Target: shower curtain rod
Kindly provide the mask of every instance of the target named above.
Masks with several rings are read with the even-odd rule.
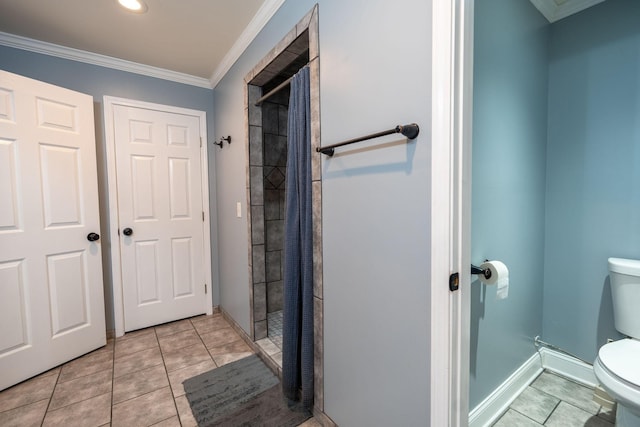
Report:
[[[264,95],[256,101],[255,106],[260,106],[262,102],[281,90],[285,87],[290,84],[293,78],[293,76],[292,76],[277,86],[266,94]]]
[[[329,156],[333,156],[335,148],[379,137],[396,133],[400,133],[410,140],[415,139],[419,133],[419,126],[415,123],[404,125],[399,125],[392,129],[345,141],[324,147],[317,147],[315,151]]]
[[[268,92],[261,97],[256,101],[255,106],[260,106],[261,103],[290,84],[294,76],[291,76],[273,89]],[[301,69],[307,66],[311,63],[311,61],[300,67],[300,69]]]

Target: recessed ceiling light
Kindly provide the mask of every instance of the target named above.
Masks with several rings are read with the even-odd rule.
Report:
[[[129,11],[137,13],[145,13],[148,9],[146,4],[141,0],[118,0],[118,3]]]

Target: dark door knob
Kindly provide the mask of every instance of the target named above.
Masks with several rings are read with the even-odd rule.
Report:
[[[127,227],[128,228],[123,229],[123,234],[126,236],[131,236],[133,234],[133,230],[132,229]]]
[[[99,240],[100,237],[99,234],[92,232],[87,235],[87,240],[91,242],[93,242]]]

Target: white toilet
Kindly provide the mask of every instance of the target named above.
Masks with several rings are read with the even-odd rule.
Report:
[[[604,389],[617,401],[616,427],[640,427],[640,260],[632,260],[617,258],[609,258],[608,262],[613,303],[614,319],[616,330],[629,337],[609,343],[600,348],[598,355],[594,363],[594,373]]]

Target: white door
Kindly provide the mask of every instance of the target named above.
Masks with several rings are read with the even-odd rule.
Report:
[[[88,239],[89,234],[100,231],[92,97],[0,70],[0,390],[104,345],[106,340],[100,241]]]
[[[204,313],[211,304],[205,295],[204,224],[205,218],[203,210],[200,120],[198,116],[123,105],[113,105],[120,253],[125,332]]]

